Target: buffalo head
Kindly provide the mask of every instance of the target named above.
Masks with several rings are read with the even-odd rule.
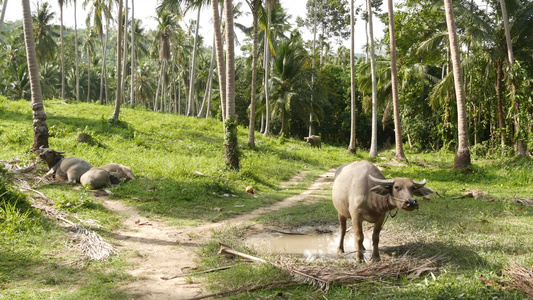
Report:
[[[418,209],[418,204],[414,196],[418,196],[423,197],[431,194],[434,192],[429,188],[425,187],[426,181],[425,179],[421,182],[414,181],[408,178],[380,179],[376,178],[371,175],[368,176],[376,185],[370,189],[370,191],[383,196],[389,195],[399,209],[410,211]]]

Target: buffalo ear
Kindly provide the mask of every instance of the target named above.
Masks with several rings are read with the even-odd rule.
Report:
[[[433,194],[434,192],[433,190],[427,187],[422,187],[418,188],[415,188],[413,192],[415,196],[423,197],[429,195]]]
[[[383,196],[390,194],[391,190],[391,186],[388,186],[378,185],[370,189],[370,191]]]

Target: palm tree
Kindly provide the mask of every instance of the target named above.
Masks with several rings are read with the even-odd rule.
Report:
[[[55,16],[55,13],[51,11],[50,3],[44,2],[37,10],[36,14],[33,17],[34,28],[35,34],[34,36],[35,40],[35,48],[38,62],[41,65],[48,61],[54,60],[55,53],[57,46],[55,40],[58,35],[53,28],[52,22]]]
[[[111,13],[111,5],[107,2],[110,0],[84,0],[83,7],[85,8],[91,3],[91,7],[86,22],[89,26],[91,17],[93,21],[93,26],[95,27],[96,31],[99,36],[102,49],[102,64],[100,90],[100,95],[99,99],[101,104],[103,104],[103,97],[104,87],[107,91],[106,66],[106,59],[107,39],[107,35],[104,42],[104,23],[106,23],[106,28],[109,32],[109,20],[112,18]],[[107,92],[106,94],[106,103],[107,101]]]
[[[369,157],[375,157],[378,155],[377,148],[377,86],[375,70],[375,57],[374,50],[373,27],[373,21],[371,0],[367,0],[368,22],[369,39],[370,57],[371,66],[372,86],[372,126],[371,143],[371,147],[369,153]]]
[[[122,76],[122,72],[121,68],[122,62],[122,45],[123,31],[121,27],[122,26],[127,24],[122,24],[123,17],[122,12],[123,14],[123,1],[119,0],[118,5],[118,15],[117,19],[118,21],[117,30],[118,34],[117,43],[117,63],[116,74],[117,81],[116,86],[117,84],[116,91],[116,98],[114,111],[111,117],[112,120],[118,120],[119,116],[122,99],[122,88],[121,84]]]
[[[77,0],[70,0],[73,2],[74,6],[74,12],[75,32],[75,61],[76,67],[75,65],[76,71],[75,69],[76,75],[76,100],[80,100],[79,93],[80,86],[79,81],[79,61],[78,40],[77,19]]]
[[[454,161],[454,169],[466,169],[471,163],[470,152],[468,146],[467,119],[466,116],[465,100],[465,93],[462,81],[462,73],[461,69],[457,34],[453,9],[452,0],[444,0],[444,6],[450,44],[451,59],[452,63],[457,104],[458,124],[458,149]]]
[[[135,64],[136,66],[135,57],[135,28],[136,24],[134,14],[134,4],[135,0],[131,0],[132,4],[131,11],[131,35],[130,66],[131,71],[130,76],[131,87],[130,94],[130,105],[133,105],[134,101],[135,93],[134,85],[135,79]]]
[[[252,56],[252,75],[251,96],[249,128],[248,143],[248,147],[255,147],[255,123],[256,103],[256,99],[257,71],[258,49],[258,27],[259,11],[262,4],[262,0],[245,0],[249,6],[252,13],[253,21],[253,30],[252,37],[253,35]]]
[[[28,0],[22,0],[23,24],[28,71],[30,77],[30,81],[32,100],[33,119],[34,141],[32,148],[32,150],[36,150],[42,147],[48,147],[48,129],[46,121],[46,115],[43,102],[39,78],[39,67],[37,62],[36,49],[34,42],[33,29],[30,4]]]
[[[238,142],[237,139],[237,123],[235,111],[235,81],[234,36],[234,30],[233,9],[232,0],[224,0],[225,14],[225,26],[227,50],[226,59],[226,110],[227,108],[226,118],[224,125],[225,132],[224,137],[224,146],[226,162],[233,170],[239,170]]]
[[[194,87],[196,79],[196,71],[197,57],[198,47],[199,27],[200,23],[201,9],[203,4],[202,0],[192,2],[189,7],[193,7],[197,8],[197,17],[195,27],[195,32],[193,46],[192,62],[190,68],[189,90],[188,101],[188,107],[187,116],[190,116],[194,114],[193,109],[193,105]]]
[[[3,3],[3,5],[0,17],[0,32],[1,32],[4,20],[5,14],[6,9],[8,0],[4,0]]]
[[[65,2],[65,0],[58,0],[58,3],[60,7],[60,23],[61,23],[60,27],[60,31],[61,51],[61,98],[65,98],[65,78],[64,57],[64,50],[63,19],[63,10]]]
[[[355,48],[354,44],[355,34],[354,27],[355,23],[354,0],[350,0],[350,63],[350,69],[351,87],[350,91],[351,99],[351,109],[350,116],[351,114],[350,129],[350,140],[348,148],[348,153],[356,153],[356,114],[355,91],[355,70],[354,61],[355,63],[354,54]]]
[[[161,103],[164,103],[165,91],[166,86],[165,82],[166,66],[171,57],[170,47],[171,47],[170,43],[171,37],[177,29],[177,20],[176,15],[167,10],[158,10],[158,23],[156,35],[156,38],[159,42],[159,59],[161,62],[161,72],[160,76],[161,88],[161,96],[162,100]],[[154,110],[160,109],[163,110],[163,104],[159,109],[157,102],[157,95],[156,97],[156,101],[154,106]]]
[[[266,11],[267,19],[265,24],[264,45],[264,69],[265,73],[264,80],[264,85],[266,116],[266,120],[265,127],[263,135],[266,136],[269,134],[270,128],[270,100],[269,87],[268,83],[270,75],[269,76],[270,45],[270,36],[271,16],[272,8],[277,4],[277,0],[266,0]]]
[[[288,126],[289,114],[292,106],[297,105],[303,109],[298,110],[303,111],[313,112],[312,106],[314,103],[303,100],[308,98],[308,94],[306,95],[305,91],[311,91],[311,79],[313,72],[306,65],[308,62],[308,55],[303,46],[301,40],[284,40],[278,46],[276,59],[274,61],[271,82],[272,82],[274,101],[272,110],[273,114],[281,114],[281,127],[280,134],[288,135]]]
[[[91,87],[90,83],[91,79],[91,68],[92,62],[91,58],[93,53],[94,53],[94,32],[93,28],[88,27],[86,33],[86,35],[84,39],[83,47],[85,48],[87,55],[87,61],[88,63],[87,68],[88,72],[87,77],[87,102],[91,101],[90,95]]]
[[[403,149],[402,132],[399,109],[398,88],[398,76],[397,72],[396,49],[395,34],[394,17],[393,2],[392,0],[388,0],[389,15],[388,13],[389,21],[390,49],[391,57],[391,72],[392,94],[394,114],[395,137],[396,147],[396,151],[395,158],[401,160],[405,160],[406,158]]]
[[[224,57],[224,53],[222,36],[221,29],[221,19],[218,7],[219,7],[218,1],[211,1],[212,5],[213,17],[213,22],[215,42],[216,53],[217,59],[217,68],[219,80],[219,86],[221,102],[221,110],[222,120],[224,121],[226,117],[226,79],[225,75],[226,73],[226,69]]]

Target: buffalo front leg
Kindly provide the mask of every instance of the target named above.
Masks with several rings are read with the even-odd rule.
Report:
[[[355,238],[356,258],[359,262],[364,262],[364,248],[363,244],[364,238],[362,223],[362,218],[361,218],[357,216],[357,217],[352,218],[352,224],[353,230],[355,234]]]
[[[339,255],[343,253],[344,253],[344,239],[346,232],[346,226],[347,218],[343,216],[340,214],[338,214],[338,217],[340,225],[340,242],[337,250],[337,254]]]
[[[372,260],[373,262],[377,262],[381,261],[379,251],[379,238],[380,232],[384,223],[385,215],[379,219],[374,225],[373,233],[372,238],[373,249],[372,254]]]

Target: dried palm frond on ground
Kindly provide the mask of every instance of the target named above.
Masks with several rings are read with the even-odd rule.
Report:
[[[515,198],[511,201],[527,206],[533,206],[533,198]]]
[[[528,268],[520,266],[514,264],[509,268],[505,270],[506,274],[511,277],[512,286],[524,292],[528,296],[533,298],[533,268]]]
[[[76,246],[81,252],[83,256],[89,259],[97,261],[104,261],[108,259],[111,254],[116,254],[116,249],[112,245],[108,243],[99,235],[95,232],[87,229],[80,225],[75,226],[75,232],[73,240],[77,241]]]

